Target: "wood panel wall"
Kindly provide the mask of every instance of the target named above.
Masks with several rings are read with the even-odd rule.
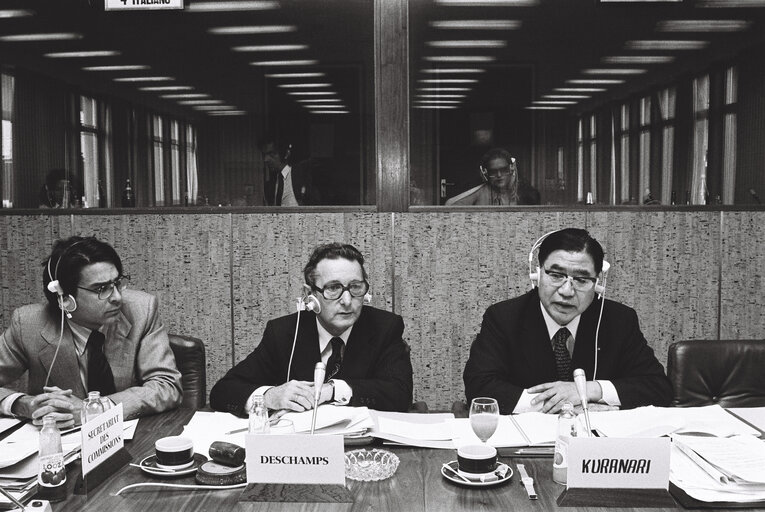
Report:
[[[426,400],[432,409],[445,409],[464,396],[462,371],[485,309],[492,303],[518,295],[528,289],[528,248],[544,232],[568,226],[585,226],[603,244],[611,266],[605,295],[637,309],[643,332],[662,363],[666,361],[667,345],[680,339],[765,339],[762,263],[765,252],[765,211],[572,211],[532,210],[496,212],[434,212],[386,213],[353,212],[276,214],[242,213],[102,215],[0,215],[0,321],[5,328],[15,306],[42,300],[41,265],[55,239],[72,234],[95,235],[115,245],[132,280],[130,286],[159,295],[163,320],[171,331],[203,338],[207,347],[208,389],[235,363],[244,358],[259,342],[267,320],[293,312],[302,284],[302,267],[315,244],[336,240],[351,242],[366,255],[374,306],[403,315],[415,374],[415,400]]]

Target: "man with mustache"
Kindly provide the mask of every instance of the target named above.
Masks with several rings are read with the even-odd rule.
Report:
[[[573,369],[581,368],[585,371],[588,402],[611,408],[632,408],[645,405],[668,406],[672,396],[671,384],[640,330],[636,311],[614,301],[596,298],[596,284],[603,268],[603,248],[586,230],[569,228],[552,233],[543,240],[539,248],[538,287],[519,297],[492,305],[485,313],[480,332],[473,343],[463,376],[468,400],[482,396],[497,398],[502,414],[536,411],[555,413],[561,410],[564,402],[581,403],[572,376]],[[594,342],[599,323],[598,347]]]
[[[47,303],[27,305],[14,311],[10,324],[0,338],[0,386],[13,382],[28,371],[28,393],[22,393],[6,388],[0,388],[0,410],[2,414],[29,418],[38,426],[45,415],[53,415],[61,428],[79,424],[83,400],[90,391],[98,391],[115,403],[122,403],[124,418],[129,419],[177,407],[182,399],[181,376],[177,369],[166,330],[159,317],[157,298],[146,293],[126,289],[127,279],[120,258],[110,245],[93,237],[75,236],[56,242],[49,258],[44,261],[43,282]]]

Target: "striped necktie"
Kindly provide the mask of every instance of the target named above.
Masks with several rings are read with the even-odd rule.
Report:
[[[344,344],[341,338],[337,337],[333,337],[330,341],[332,348],[332,353],[329,358],[327,364],[326,378],[324,382],[328,381],[338,374],[340,370],[342,361],[342,355]]]

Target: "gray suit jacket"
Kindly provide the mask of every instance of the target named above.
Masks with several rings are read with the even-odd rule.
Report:
[[[139,291],[124,290],[119,321],[105,342],[104,351],[113,373],[117,392],[109,396],[114,402],[123,404],[125,420],[177,407],[182,399],[181,376],[177,369],[166,331],[159,317],[156,297]],[[0,387],[29,372],[29,386],[27,392],[31,395],[40,394],[56,350],[59,335],[60,317],[52,318],[46,304],[34,304],[21,307],[14,311],[10,325],[0,337]],[[82,384],[71,329],[65,324],[61,346],[50,376],[49,385],[72,390],[76,397],[85,398],[87,393]],[[16,391],[2,387],[0,391],[0,401]]]

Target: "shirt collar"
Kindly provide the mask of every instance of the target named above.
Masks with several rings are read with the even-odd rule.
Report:
[[[575,340],[581,318],[581,314],[578,315],[563,327],[553,320],[540,301],[540,306],[548,332],[548,338],[551,339],[557,333],[560,328],[565,327],[570,331],[571,335]]]
[[[320,323],[317,316],[316,323],[318,332],[320,353],[323,353],[327,346],[330,342],[333,337]],[[353,325],[345,331],[338,336],[338,337],[342,339],[344,344],[346,345],[350,335]]]
[[[291,166],[289,165],[285,165],[281,171],[283,178],[287,178],[291,171]]]
[[[78,355],[82,355],[86,351],[87,341],[92,331],[89,329],[75,322],[67,320],[67,323],[73,335],[73,339],[76,351]]]

